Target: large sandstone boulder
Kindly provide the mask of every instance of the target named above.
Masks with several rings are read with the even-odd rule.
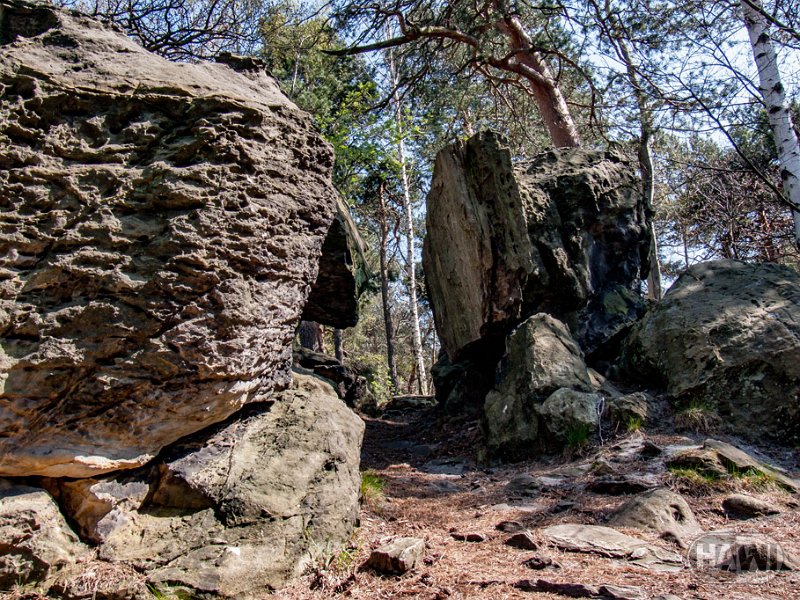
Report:
[[[274,81],[253,61],[240,62],[240,72],[221,64],[175,64],[148,53],[118,31],[89,18],[21,0],[0,0],[0,255],[0,310],[2,389],[0,393],[0,474],[83,477],[143,465],[167,444],[224,419],[248,403],[264,400],[290,381],[291,340],[317,272],[320,251],[336,209],[336,194],[330,182],[333,153],[313,128],[311,119],[282,95]]]
[[[661,381],[678,406],[695,405],[717,413],[730,431],[752,439],[772,438],[793,444],[800,442],[800,274],[791,268],[772,264],[748,264],[732,261],[716,261],[692,266],[672,286],[662,301],[646,315],[625,344],[621,361],[626,374],[652,384]]]
[[[431,191],[427,200],[427,233],[422,257],[437,330],[450,360],[458,361],[471,345],[486,343],[492,337],[502,338],[525,318],[539,312],[546,312],[567,323],[585,352],[591,353],[640,316],[643,305],[639,292],[641,279],[646,276],[647,232],[642,195],[632,167],[620,154],[582,149],[556,149],[539,156],[531,162],[515,166],[506,143],[494,133],[484,132],[442,150],[437,156]]]
[[[507,339],[507,349],[498,368],[498,384],[486,397],[484,411],[484,427],[487,458],[514,460],[526,458],[543,450],[559,448],[581,436],[584,440],[595,430],[598,420],[596,407],[602,398],[593,392],[592,383],[579,346],[563,323],[546,314],[537,314],[524,321]]]
[[[334,389],[320,378],[296,373],[292,388],[276,394],[272,405],[260,404],[246,408],[241,417],[198,434],[166,450],[163,457],[152,467],[126,474],[77,482],[58,481],[62,507],[84,536],[98,543],[99,558],[135,568],[154,585],[164,581],[185,586],[197,593],[229,598],[259,598],[299,573],[322,552],[335,552],[351,533],[357,518],[360,482],[359,457],[364,424],[338,397]]]

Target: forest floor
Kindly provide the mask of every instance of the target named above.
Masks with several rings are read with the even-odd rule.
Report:
[[[643,430],[608,437],[603,444],[558,457],[489,468],[475,464],[480,431],[478,422],[441,423],[432,408],[391,413],[381,418],[367,419],[361,470],[373,473],[384,482],[382,493],[362,503],[359,526],[346,550],[323,558],[303,577],[273,596],[285,600],[336,598],[376,599],[383,598],[458,599],[564,598],[555,594],[525,591],[526,581],[621,586],[619,598],[654,598],[668,593],[682,599],[800,599],[800,571],[766,571],[736,574],[714,569],[697,569],[686,559],[683,566],[668,572],[649,570],[624,560],[590,554],[562,552],[548,543],[540,533],[541,528],[562,523],[603,524],[610,514],[631,496],[587,491],[598,475],[597,464],[605,464],[623,477],[641,477],[684,494],[704,531],[721,530],[768,535],[790,556],[800,557],[800,505],[797,497],[768,483],[745,480],[708,485],[685,480],[666,470],[662,457],[645,458],[640,451],[647,440],[666,450],[700,444],[708,435],[676,435],[667,431]],[[410,536],[425,540],[425,558],[413,569],[400,576],[380,575],[364,566],[372,550],[396,538]],[[730,520],[721,508],[721,500],[733,492],[744,492],[781,509],[781,514],[747,520]],[[505,544],[510,535],[496,528],[503,521],[519,521],[538,544],[537,550],[521,550]],[[624,532],[661,548],[686,555],[686,550],[640,529]],[[767,458],[792,470],[798,468],[796,450]],[[557,565],[534,571],[524,564],[531,558],[551,559]],[[526,474],[538,479],[538,490],[525,490]],[[457,541],[458,534],[479,534],[479,542]]]

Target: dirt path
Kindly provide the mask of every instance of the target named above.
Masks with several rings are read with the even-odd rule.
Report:
[[[608,515],[631,496],[587,491],[599,477],[599,464],[623,477],[647,477],[656,484],[680,488],[705,530],[726,529],[771,535],[787,553],[800,557],[800,515],[795,497],[772,486],[744,491],[782,508],[782,514],[745,521],[729,521],[719,505],[730,489],[701,490],[683,486],[665,470],[661,459],[641,455],[645,440],[664,448],[693,441],[677,436],[636,432],[608,441],[602,448],[553,459],[488,469],[476,467],[475,454],[479,432],[477,423],[458,423],[439,427],[433,411],[416,411],[368,420],[361,469],[374,471],[385,483],[383,500],[362,505],[360,528],[355,533],[349,550],[323,560],[312,572],[274,596],[281,599],[330,598],[390,598],[451,599],[561,598],[565,596],[520,590],[522,580],[625,586],[620,593],[646,599],[669,593],[681,599],[800,599],[800,572],[733,574],[720,571],[700,571],[685,566],[674,572],[653,572],[624,560],[561,551],[549,544],[541,534],[542,527],[562,523],[603,524]],[[426,540],[424,562],[402,576],[382,576],[361,568],[373,548],[404,535]],[[516,521],[528,530],[539,548],[525,551],[505,544],[511,534],[496,529],[502,521]],[[644,531],[625,531],[662,549],[683,554],[685,550]],[[534,571],[525,563],[536,556],[541,564],[551,561],[557,565]],[[478,542],[458,541],[453,534],[474,534]]]

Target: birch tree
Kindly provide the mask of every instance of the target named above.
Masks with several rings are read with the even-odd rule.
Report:
[[[770,23],[759,0],[741,0],[741,6],[753,53],[758,72],[759,89],[763,99],[772,131],[780,163],[784,194],[792,209],[795,243],[800,248],[800,146],[787,101],[784,87],[781,80],[776,51],[769,33]]]

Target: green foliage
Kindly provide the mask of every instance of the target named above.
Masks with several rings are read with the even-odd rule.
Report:
[[[591,431],[590,427],[585,424],[576,424],[567,428],[565,442],[567,448],[576,449],[583,447],[588,441]]]
[[[676,412],[675,417],[675,423],[680,428],[698,433],[708,433],[717,429],[722,422],[714,406],[701,400],[693,400]]]
[[[631,415],[626,418],[625,423],[625,428],[627,432],[632,433],[640,430],[644,423],[643,419],[640,417],[635,415]]]
[[[689,491],[696,493],[707,493],[720,487],[722,480],[719,474],[687,466],[669,466],[668,471],[678,486]]]
[[[194,600],[197,596],[194,594],[187,588],[180,586],[173,586],[166,583],[161,583],[157,584],[147,584],[147,589],[153,599],[158,600]]]
[[[361,502],[374,511],[379,511],[385,498],[383,492],[385,485],[385,481],[373,470],[367,470],[361,473],[360,496]]]

